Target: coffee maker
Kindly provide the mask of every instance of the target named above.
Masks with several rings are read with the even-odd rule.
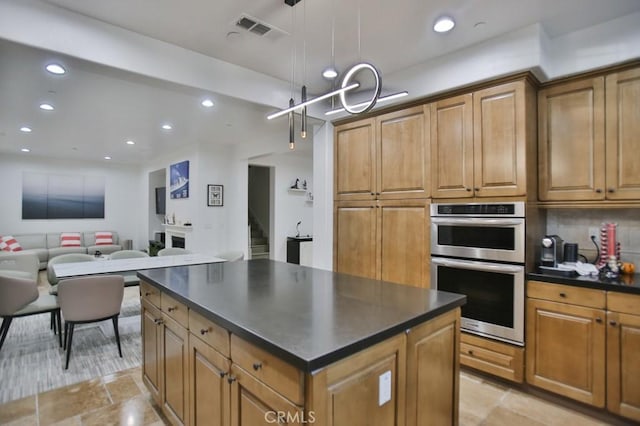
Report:
[[[540,257],[541,266],[551,267],[556,268],[563,260],[563,239],[557,235],[546,235],[541,242],[541,259]]]

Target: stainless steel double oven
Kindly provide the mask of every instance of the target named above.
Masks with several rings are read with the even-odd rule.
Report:
[[[518,345],[524,345],[525,222],[525,202],[509,202],[505,203],[431,204],[431,286],[436,289],[467,295],[467,304],[462,307],[462,330]]]

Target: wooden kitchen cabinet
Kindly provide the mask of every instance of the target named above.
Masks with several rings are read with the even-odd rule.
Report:
[[[189,424],[189,350],[188,341],[189,335],[188,330],[166,315],[163,315],[163,322],[161,326],[163,343],[161,355],[163,362],[163,386],[161,392],[161,405],[165,414],[171,419],[174,424]]]
[[[612,412],[636,421],[640,422],[640,387],[637,382],[640,377],[640,296],[620,293],[608,292],[607,299],[607,321],[608,325],[607,332],[607,409]]]
[[[524,348],[467,333],[461,333],[460,361],[461,365],[491,374],[513,382],[522,383],[524,380]]]
[[[428,200],[414,199],[406,200],[386,200],[367,202],[338,202],[335,206],[334,265],[337,272],[428,288],[430,280],[429,273],[430,216]]]
[[[606,94],[606,198],[612,200],[635,200],[640,199],[640,151],[638,141],[640,133],[640,67],[630,70],[617,72],[606,76],[605,88]]]
[[[340,126],[335,128],[334,138],[335,142],[334,149],[334,200],[368,200],[375,199],[376,185],[376,156],[375,133],[375,119],[367,119]]]
[[[534,103],[535,93],[528,81],[522,80],[507,83],[435,102],[431,108],[432,186],[433,198],[450,198],[524,196],[527,191],[527,151],[535,142],[534,134],[535,110]]]
[[[605,407],[605,342],[606,296],[605,291],[530,281],[527,288],[526,319],[526,380],[530,384],[600,408]]]
[[[141,303],[141,317],[142,349],[143,365],[142,374],[143,380],[157,404],[161,405],[161,398],[160,394],[163,386],[162,382],[163,378],[162,373],[163,369],[161,353],[162,347],[162,331],[161,326],[162,316],[159,308],[153,305],[149,300],[143,296]]]

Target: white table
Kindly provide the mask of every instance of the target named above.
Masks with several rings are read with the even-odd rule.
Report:
[[[212,256],[203,254],[181,254],[183,255],[161,256],[136,258],[93,261],[54,264],[53,269],[57,278],[65,278],[90,275],[136,271],[139,270],[178,266],[223,262],[226,260]]]

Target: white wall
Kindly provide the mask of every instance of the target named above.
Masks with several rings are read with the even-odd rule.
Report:
[[[140,183],[140,171],[134,168],[98,162],[93,163],[85,162],[81,163],[62,160],[54,160],[35,157],[29,154],[21,155],[3,155],[0,159],[0,173],[2,208],[0,212],[0,235],[11,233],[35,233],[48,232],[113,230],[118,232],[121,239],[132,239],[134,248],[143,248],[147,245],[138,239],[138,233],[141,223],[141,215],[147,212],[146,199],[146,191],[143,192]],[[22,220],[22,180],[23,172],[32,172],[73,176],[105,176],[105,219],[66,219],[44,220]]]

